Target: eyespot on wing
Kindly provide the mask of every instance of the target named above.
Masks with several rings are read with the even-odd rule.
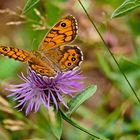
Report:
[[[60,49],[63,53],[63,54],[59,63],[60,65],[60,67],[62,71],[71,70],[76,68],[79,67],[80,63],[81,64],[83,60],[83,54],[80,48],[77,46],[76,45],[74,46],[66,45],[68,46],[61,46]]]

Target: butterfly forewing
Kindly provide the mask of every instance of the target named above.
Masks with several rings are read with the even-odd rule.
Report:
[[[40,46],[39,50],[49,50],[61,45],[66,44],[72,42],[75,38],[77,34],[78,26],[76,19],[71,15],[70,15],[63,18],[56,24],[54,26],[47,34],[43,40]]]
[[[23,50],[16,48],[5,46],[0,46],[0,54],[2,54],[9,57],[9,58],[13,58],[14,59],[22,62],[26,62],[30,60],[32,56],[32,53],[25,50]]]

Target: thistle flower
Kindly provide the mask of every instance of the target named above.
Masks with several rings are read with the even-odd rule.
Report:
[[[58,73],[58,74],[55,78],[51,78],[40,76],[35,73],[31,70],[29,69],[27,77],[26,78],[23,74],[19,77],[24,81],[24,83],[17,85],[11,85],[12,88],[8,89],[8,90],[12,92],[8,97],[12,97],[12,96],[16,97],[13,99],[18,102],[17,106],[14,107],[18,108],[16,107],[20,108],[19,112],[20,110],[21,112],[26,105],[26,116],[30,111],[34,110],[36,112],[38,111],[41,104],[42,104],[48,109],[50,108],[50,104],[54,106],[57,111],[58,109],[58,104],[61,103],[66,107],[68,108],[62,97],[64,95],[73,96],[72,93],[80,91],[83,89],[83,83],[84,77],[80,74],[78,70],[69,71],[64,73]]]

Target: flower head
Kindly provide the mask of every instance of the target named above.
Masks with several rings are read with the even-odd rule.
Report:
[[[83,89],[83,82],[84,78],[78,71],[78,70],[69,71],[64,73],[58,73],[58,74],[55,78],[51,78],[40,76],[35,73],[31,70],[30,71],[29,69],[28,74],[26,78],[23,74],[19,77],[24,81],[24,83],[17,85],[11,85],[12,88],[8,89],[8,90],[12,92],[8,97],[15,96],[14,101],[15,99],[18,103],[16,107],[20,107],[21,108],[20,111],[26,106],[26,116],[30,111],[34,110],[36,112],[38,111],[41,104],[42,104],[48,109],[50,108],[50,104],[54,106],[57,111],[59,102],[63,104],[66,108],[67,106],[62,97],[64,95],[72,96],[72,93],[80,91]]]

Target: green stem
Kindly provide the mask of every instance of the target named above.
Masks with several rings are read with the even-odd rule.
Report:
[[[140,104],[140,100],[137,94],[129,81],[127,77],[121,68],[115,57],[109,48],[107,44],[103,38],[96,25],[95,24],[87,11],[80,0],[78,0],[78,1],[85,12],[90,21],[99,35],[105,46],[105,47],[108,51],[117,65],[120,71],[124,77],[131,89],[138,101]]]
[[[75,122],[69,117],[63,113],[64,112],[59,109],[60,112],[63,119],[73,126],[84,132],[97,139],[102,140],[109,140],[109,139],[102,136],[96,132],[91,132],[88,130],[82,127]]]

